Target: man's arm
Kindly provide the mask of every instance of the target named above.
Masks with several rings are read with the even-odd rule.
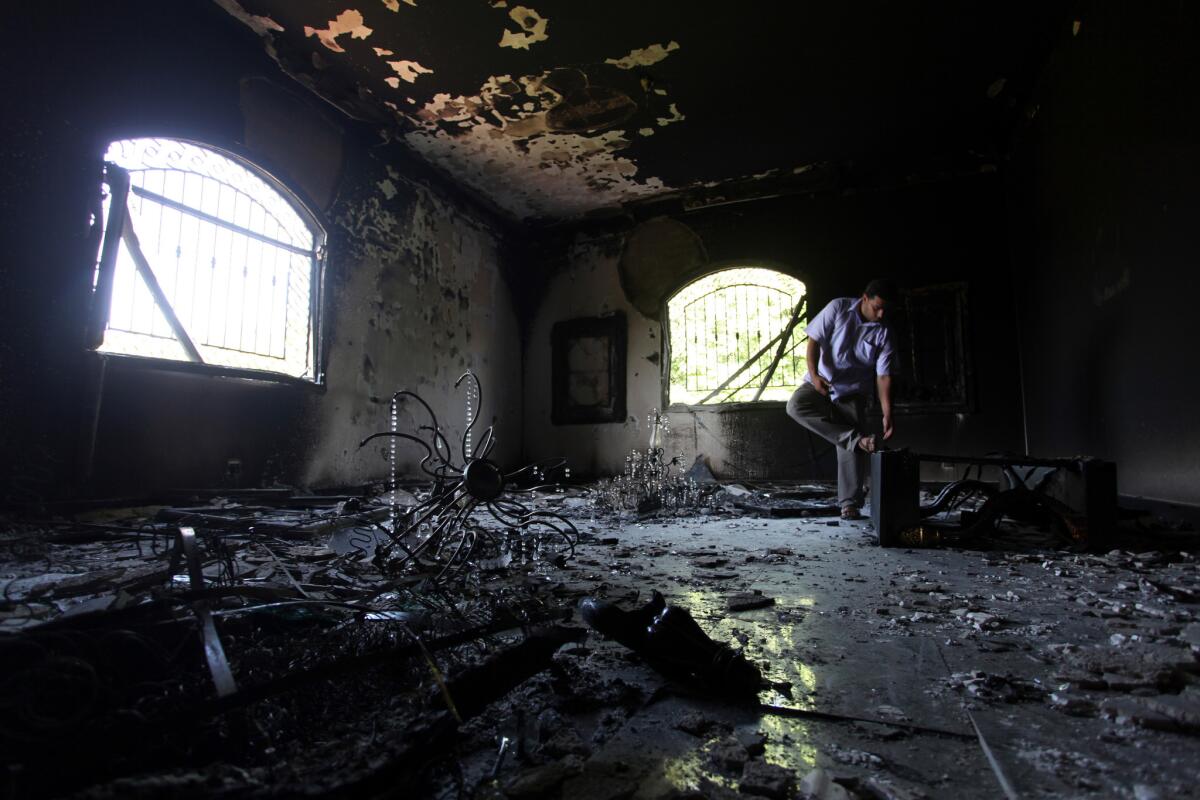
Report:
[[[892,384],[891,375],[877,375],[876,379],[879,399],[883,418],[883,439],[888,440],[894,432],[892,412],[892,400],[891,396]]]
[[[828,303],[807,326],[805,333],[808,338],[807,343],[806,356],[809,379],[814,388],[822,395],[828,395],[830,390],[829,383],[819,375],[820,343],[827,340],[831,333],[838,307],[838,300],[833,300]]]
[[[885,440],[890,438],[894,431],[892,409],[892,375],[896,370],[896,363],[895,350],[890,332],[885,328],[880,352],[875,365],[877,388],[883,419],[883,436]]]
[[[828,383],[824,378],[819,375],[818,369],[820,353],[820,342],[810,337],[807,342],[806,357],[807,364],[810,381],[813,386],[820,394],[827,395],[829,391]]]

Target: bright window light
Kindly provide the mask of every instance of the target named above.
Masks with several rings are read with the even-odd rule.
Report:
[[[733,268],[710,274],[683,287],[668,301],[670,365],[669,402],[695,404],[788,400],[806,370],[803,328],[805,324],[805,284],[783,273],[763,268]]]
[[[318,262],[324,234],[294,197],[264,173],[222,151],[182,140],[144,138],[112,142],[104,159],[129,172],[128,228],[122,237],[113,275],[111,305],[100,351],[274,372],[315,380],[314,325]],[[167,316],[164,301],[194,349],[191,353]],[[153,273],[149,284],[137,262]],[[111,197],[106,200],[103,220],[108,221]],[[130,249],[133,241],[142,257]]]

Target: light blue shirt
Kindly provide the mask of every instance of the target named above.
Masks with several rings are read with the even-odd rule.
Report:
[[[891,331],[881,322],[869,322],[862,317],[859,306],[862,298],[840,298],[832,301],[813,319],[806,329],[807,338],[818,342],[820,355],[817,373],[831,384],[831,397],[836,400],[849,396],[868,393],[872,390],[875,376],[893,375],[895,356]],[[804,382],[811,382],[806,372]]]

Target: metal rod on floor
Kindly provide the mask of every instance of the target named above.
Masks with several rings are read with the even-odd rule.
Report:
[[[812,719],[833,722],[852,722],[878,724],[914,733],[922,733],[969,741],[976,737],[966,733],[937,728],[893,721],[796,708],[765,703],[760,703],[758,707],[763,712],[781,716]]]
[[[974,716],[969,709],[964,701],[960,701],[961,708],[972,725],[977,740],[997,781],[1008,800],[1020,800],[1020,796],[1016,791],[988,743]],[[940,647],[935,643],[936,651],[948,676],[953,673]]]
[[[972,725],[981,748],[1003,792],[1008,800],[1019,800],[1020,797],[1010,782],[998,760],[994,754],[970,710],[964,704],[963,709]]]

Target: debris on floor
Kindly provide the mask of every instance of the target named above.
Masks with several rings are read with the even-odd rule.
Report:
[[[161,504],[128,509],[66,510],[43,519],[8,519],[0,529],[0,740],[7,797],[382,796],[402,785],[409,796],[882,798],[1001,797],[967,712],[1016,786],[1043,796],[1186,797],[1200,782],[1200,765],[1191,755],[1200,732],[1200,571],[1190,534],[1131,523],[1126,547],[1102,553],[1079,552],[1023,530],[980,549],[880,549],[868,524],[782,516],[733,498],[829,503],[829,486],[748,483],[736,488],[709,485],[715,503],[702,509],[598,514],[591,486],[575,485],[521,495],[528,512],[559,516],[577,532],[573,559],[522,550],[519,533],[484,514],[468,515],[471,527],[493,525],[467,559],[410,558],[401,570],[381,568],[380,549],[392,551],[390,491],[300,496],[287,491],[163,498]],[[431,496],[432,485],[400,485],[410,507]],[[74,770],[60,769],[63,751],[73,752]],[[713,691],[747,683],[759,691]]]

